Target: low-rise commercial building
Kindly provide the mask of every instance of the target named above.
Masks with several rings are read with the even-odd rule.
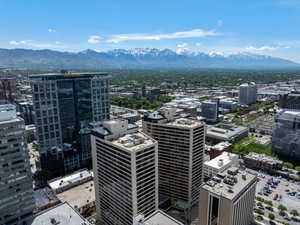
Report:
[[[54,192],[54,193],[58,194],[69,189],[74,187],[92,180],[93,178],[93,172],[92,172],[85,169],[84,170],[80,170],[75,172],[74,173],[67,176],[54,179],[49,181],[48,184]]]
[[[222,154],[224,152],[231,152],[231,146],[232,144],[228,142],[221,142],[211,147],[209,151],[210,160],[211,160]]]
[[[213,159],[209,161],[204,162],[203,169],[203,176],[206,180],[213,177],[219,173],[224,171],[230,167],[235,166],[237,167],[239,163],[239,156],[236,154],[231,153],[227,152],[223,152],[222,154]]]
[[[202,185],[200,190],[199,211],[199,225],[214,225],[218,224],[227,225],[250,225],[253,221],[253,212],[257,179],[256,175],[251,174],[244,171],[240,171],[236,168],[232,167],[221,173],[220,173],[209,181]]]
[[[256,170],[260,170],[268,172],[276,172],[277,170],[281,170],[283,165],[283,161],[277,159],[273,157],[265,155],[266,154],[259,154],[257,153],[251,152],[249,153],[243,157],[244,163],[247,168],[255,169]]]
[[[213,143],[217,143],[225,141],[227,142],[234,143],[242,139],[243,138],[248,136],[249,130],[247,127],[240,126],[232,124],[218,123],[220,124],[218,124],[214,126],[208,126],[206,132],[206,139],[212,141]]]

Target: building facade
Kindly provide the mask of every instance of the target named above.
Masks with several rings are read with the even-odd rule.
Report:
[[[16,104],[17,108],[17,112],[19,112],[21,117],[24,119],[26,125],[34,124],[34,114],[33,103],[30,101],[20,101],[22,102],[17,101]]]
[[[242,105],[248,105],[255,104],[257,100],[257,85],[253,82],[249,83],[246,83],[239,86],[239,103]]]
[[[111,120],[103,122],[103,126],[93,130],[92,135],[92,146],[95,188],[96,198],[97,224],[106,225],[132,225],[136,215],[141,214],[145,215],[146,217],[154,212],[158,209],[158,157],[157,142],[147,135],[139,131],[137,126],[129,124],[127,120]]]
[[[14,102],[16,99],[17,95],[16,90],[17,92],[16,85],[16,77],[1,77],[0,80],[0,104],[14,103]]]
[[[300,159],[300,110],[281,110],[275,117],[275,123],[273,127],[272,144],[272,151],[280,155],[287,157]]]
[[[257,179],[256,176],[245,172],[239,172],[237,168],[229,168],[229,169],[219,174],[201,186],[199,205],[199,225],[216,225],[220,224],[225,225],[250,225],[253,221],[253,212],[255,200],[255,195]]]
[[[0,224],[7,225],[29,225],[33,217],[33,211],[35,207],[35,201],[33,191],[30,166],[25,135],[25,127],[24,120],[16,116],[16,108],[12,105],[0,105],[0,179]]]
[[[185,202],[185,210],[190,211],[193,206],[198,202],[199,191],[202,181],[202,171],[204,151],[204,133],[205,127],[203,123],[197,120],[186,118],[178,118],[174,117],[174,109],[170,108],[167,108],[156,111],[144,116],[143,125],[143,131],[158,141],[159,173],[159,191],[160,195],[170,199],[176,206],[181,202]]]
[[[214,122],[218,121],[219,113],[219,99],[217,99],[213,101],[206,101],[202,102],[201,107],[201,115],[207,120],[205,121]]]
[[[289,109],[294,110],[292,109],[299,110],[300,110],[300,92],[298,91],[293,91],[293,92],[286,94],[280,96],[279,103],[279,107],[285,109]]]
[[[91,163],[90,130],[88,129],[90,122],[101,121],[109,118],[110,105],[108,96],[109,90],[109,77],[107,73],[69,73],[60,73],[36,75],[31,75],[30,78],[32,82],[34,110],[35,112],[35,121],[37,132],[38,147],[40,154],[40,159],[41,169],[50,171],[56,175],[60,175],[66,172],[90,165]]]

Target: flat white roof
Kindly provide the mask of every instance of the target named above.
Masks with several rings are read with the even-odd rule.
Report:
[[[158,210],[146,218],[145,222],[147,222],[144,224],[151,225],[182,225],[184,224],[176,220],[172,217],[165,213],[160,210]]]
[[[222,154],[213,159],[209,161],[204,162],[204,165],[207,166],[217,169],[221,169],[226,166],[233,161],[239,160],[238,159],[238,155],[232,153],[224,152]],[[220,162],[221,159],[223,162],[222,166],[219,162]]]
[[[42,212],[42,213],[37,215],[34,219],[31,225],[51,225],[55,224],[64,225],[89,225],[89,224],[85,219],[81,217],[79,213],[77,213],[68,203],[64,203],[55,207]]]
[[[80,170],[82,171],[78,171],[72,174],[58,179],[54,179],[50,181],[49,180],[49,185],[53,191],[64,186],[68,186],[71,183],[73,183],[79,180],[81,180],[87,177],[92,176],[93,176],[93,172],[86,170]]]

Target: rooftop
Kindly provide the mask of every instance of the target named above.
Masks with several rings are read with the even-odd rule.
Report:
[[[230,163],[234,161],[238,162],[238,155],[232,153],[224,152],[222,154],[213,159],[209,161],[204,162],[204,165],[207,166],[217,169],[221,169],[225,167]]]
[[[83,225],[89,225],[89,223],[67,203],[64,203],[49,209],[35,216],[35,217],[31,225]]]
[[[226,139],[230,139],[232,137],[248,130],[248,128],[247,127],[239,126],[232,124],[217,124],[219,125],[212,126],[208,126],[207,129],[207,135],[210,136],[215,136],[222,137]]]
[[[65,189],[69,186],[72,186],[77,183],[81,183],[79,182],[86,179],[92,179],[93,175],[93,173],[87,170],[79,170],[72,174],[64,177],[56,178],[52,180],[51,179],[48,183],[52,190],[56,191],[59,189]]]
[[[127,134],[124,136],[118,138],[111,141],[111,143],[115,145],[126,149],[130,151],[134,151],[139,150],[144,148],[149,147],[155,144],[156,142],[155,140],[145,134],[141,132],[134,132],[136,133]]]
[[[98,76],[105,76],[109,74],[106,72],[71,72],[67,72],[65,73],[54,73],[38,74],[34,74],[29,76],[29,78],[48,78],[52,79],[67,78],[89,77]]]
[[[215,194],[221,196],[230,200],[232,200],[245,190],[250,184],[255,182],[256,180],[256,175],[254,175],[244,171],[239,171],[239,169],[234,167],[231,167],[225,171],[221,173],[220,173],[214,177],[209,181],[202,185],[202,188],[206,189],[206,190]]]
[[[93,181],[89,181],[87,182],[82,184],[75,187],[71,188],[56,195],[57,198],[62,202],[67,202],[74,208],[80,208],[86,205],[91,202],[95,202],[95,192],[94,183]]]
[[[144,221],[145,222],[138,222],[134,224],[136,225],[182,225],[184,224],[176,220],[172,217],[160,210],[156,210],[156,211],[147,217]],[[143,221],[143,216],[139,215],[135,218],[138,221],[141,219],[139,218],[140,216]]]
[[[253,152],[252,152],[248,153],[248,154],[244,156],[244,158],[249,159],[258,160],[256,161],[266,162],[270,164],[279,164],[277,163],[282,164],[283,162],[283,161],[276,159],[278,158],[272,157],[264,154],[260,154]]]
[[[211,148],[215,150],[222,151],[227,148],[231,146],[232,144],[226,141],[225,142],[221,142],[211,147]]]
[[[6,121],[16,119],[17,115],[16,117],[16,107],[14,105],[10,104],[3,104],[5,105],[0,105],[0,121]]]

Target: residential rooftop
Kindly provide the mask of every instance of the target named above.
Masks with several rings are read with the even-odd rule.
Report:
[[[232,200],[236,197],[243,193],[246,188],[253,183],[256,182],[257,178],[256,175],[248,173],[249,172],[243,171],[239,171],[239,169],[234,167],[231,167],[223,172],[218,174],[210,180],[201,186],[203,188],[212,193],[216,195],[221,196],[230,200]]]
[[[31,225],[83,225],[89,225],[89,223],[75,210],[67,203],[64,203],[59,205],[52,208],[46,210],[36,215]]]

